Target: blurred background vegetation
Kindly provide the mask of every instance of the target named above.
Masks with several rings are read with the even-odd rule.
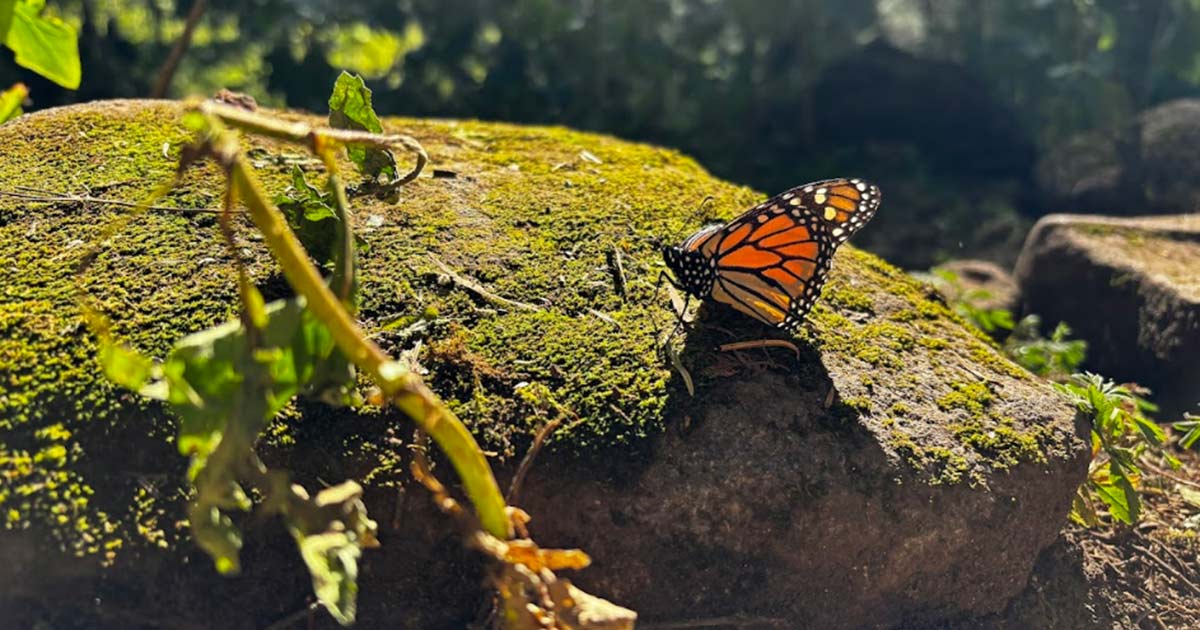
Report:
[[[695,156],[717,175],[772,193],[823,176],[858,175],[875,180],[885,189],[885,210],[856,241],[906,267],[922,268],[952,257],[976,256],[1011,264],[1032,219],[1056,208],[1042,200],[1032,179],[1037,158],[1082,132],[1117,128],[1149,106],[1200,92],[1200,0],[561,0],[210,0],[167,94],[211,94],[222,87],[247,93],[263,104],[324,111],[331,84],[342,69],[361,73],[375,91],[375,106],[382,114],[473,118],[568,125],[676,147]],[[66,90],[16,66],[8,49],[0,52],[0,87],[23,81],[30,89],[31,109],[93,99],[148,96],[169,52],[184,30],[192,0],[51,0],[46,10],[78,28],[83,80],[77,91]],[[694,204],[701,200],[672,198],[667,203]]]

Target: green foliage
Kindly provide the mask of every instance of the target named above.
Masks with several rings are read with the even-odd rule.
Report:
[[[1070,338],[1071,328],[1061,321],[1048,339],[1040,333],[1041,319],[1036,315],[1028,315],[1015,324],[1010,310],[990,308],[985,305],[994,296],[986,289],[968,289],[955,272],[942,269],[934,269],[923,277],[932,283],[945,297],[955,312],[976,327],[993,336],[1009,331],[1004,342],[1004,349],[1009,358],[1034,374],[1055,380],[1062,380],[1075,373],[1086,357],[1087,342]]]
[[[1012,330],[1002,346],[1010,358],[1031,372],[1048,379],[1067,381],[1054,386],[1090,419],[1093,457],[1087,481],[1078,489],[1072,505],[1071,520],[1086,526],[1096,526],[1102,522],[1096,508],[1102,503],[1113,520],[1127,524],[1137,523],[1141,513],[1141,498],[1137,487],[1142,473],[1137,461],[1151,449],[1174,467],[1179,461],[1163,449],[1167,436],[1162,428],[1146,415],[1158,409],[1140,396],[1143,392],[1133,385],[1118,385],[1096,374],[1075,372],[1086,357],[1087,342],[1070,339],[1071,329],[1064,323],[1059,323],[1048,339],[1040,334],[1040,317],[1029,314],[1013,326],[1010,311],[985,309],[978,304],[992,297],[985,291],[966,290],[954,273],[935,269],[929,278],[947,298],[954,310],[970,323],[989,333]],[[1200,423],[1190,417],[1174,426],[1187,432],[1179,442],[1186,448],[1200,440]]]
[[[7,41],[7,35],[10,30],[13,20],[16,3],[16,0],[0,0],[0,43]]]
[[[1127,386],[1118,385],[1096,374],[1084,373],[1072,376],[1069,382],[1056,385],[1091,422],[1091,434],[1094,454],[1088,479],[1078,491],[1070,517],[1081,525],[1094,526],[1100,522],[1095,507],[1097,499],[1103,503],[1114,520],[1127,524],[1137,523],[1141,512],[1141,498],[1137,489],[1142,473],[1138,461],[1148,449],[1153,449],[1177,467],[1179,462],[1162,448],[1167,437],[1161,427],[1142,413],[1152,407]]]
[[[292,187],[274,199],[275,203],[284,214],[289,224],[310,256],[321,265],[332,262],[339,221],[332,205],[332,195],[326,192],[322,192],[308,183],[299,166],[293,165],[291,171]]]
[[[1070,339],[1071,329],[1066,323],[1060,322],[1048,339],[1040,336],[1040,318],[1036,315],[1028,315],[1019,322],[1004,344],[1007,352],[1013,360],[1035,374],[1045,377],[1058,380],[1076,372],[1086,357],[1087,344],[1084,340]]]
[[[286,473],[266,470],[253,451],[255,443],[266,424],[295,396],[304,395],[338,403],[349,402],[356,372],[337,347],[329,328],[307,307],[302,296],[265,304],[260,293],[242,276],[243,317],[182,338],[161,366],[102,335],[100,362],[109,380],[169,404],[180,420],[177,448],[192,459],[188,474],[195,491],[188,515],[195,541],[212,557],[217,570],[225,575],[240,572],[241,533],[230,512],[251,510],[253,503],[242,486],[248,482],[264,495],[262,514],[281,514],[311,573],[317,598],[341,624],[354,620],[357,568],[360,547],[374,544],[375,523],[367,517],[360,498],[361,490],[353,481],[323,491],[313,500],[302,487],[289,484]],[[319,254],[340,269],[353,267],[341,258],[354,255],[353,240],[342,226],[337,209],[324,205],[324,196],[308,185],[299,169],[293,171],[294,186],[305,196],[290,217],[312,246],[325,248]]]
[[[987,308],[985,304],[994,297],[991,292],[981,288],[969,289],[965,287],[957,274],[949,270],[936,268],[930,271],[929,279],[947,299],[956,313],[988,334],[1012,330],[1014,325],[1012,312],[1006,309]]]
[[[43,14],[44,0],[0,0],[0,40],[15,53],[15,62],[68,89],[78,89],[81,79],[81,70],[76,31],[72,26],[54,16]]]
[[[335,128],[383,133],[382,124],[373,109],[371,101],[372,91],[366,87],[362,78],[342,71],[338,78],[328,102],[330,125]],[[388,182],[397,179],[398,171],[394,157],[390,152],[383,149],[349,145],[346,149],[351,160],[368,180],[375,181],[382,175]]]
[[[1171,425],[1176,430],[1184,433],[1179,439],[1179,443],[1182,448],[1190,449],[1200,444],[1200,415],[1185,413],[1185,420]]]
[[[166,401],[181,420],[177,448],[192,459],[188,474],[196,490],[188,515],[196,542],[213,558],[217,571],[228,574],[240,571],[241,534],[229,511],[248,511],[253,506],[240,480],[249,479],[266,493],[263,514],[282,513],[310,568],[319,600],[344,624],[353,619],[357,548],[373,540],[373,525],[358,506],[357,495],[343,497],[338,510],[330,509],[329,488],[311,502],[302,488],[279,481],[263,484],[263,478],[280,478],[281,473],[265,472],[252,451],[262,427],[294,396],[301,393],[345,399],[355,372],[337,349],[327,328],[307,309],[301,296],[262,306],[260,297],[247,299],[247,316],[181,339],[162,365],[154,368],[148,359],[110,342],[102,343],[100,357],[106,375],[118,384],[137,389],[147,397]],[[258,294],[252,287],[244,288],[253,296]]]
[[[311,499],[305,488],[290,483],[287,472],[267,469],[255,454],[255,443],[268,422],[299,394],[339,404],[351,402],[356,370],[338,348],[347,335],[361,334],[343,320],[356,310],[356,247],[349,223],[345,196],[334,171],[329,174],[327,194],[309,185],[299,168],[292,168],[292,193],[279,199],[284,211],[270,210],[257,185],[245,182],[247,168],[221,118],[208,112],[190,121],[202,138],[193,149],[194,154],[228,160],[229,198],[242,197],[273,248],[287,248],[287,253],[274,252],[283,261],[298,261],[304,252],[333,267],[332,292],[315,283],[311,271],[301,272],[285,265],[285,274],[297,290],[297,296],[267,304],[239,266],[240,318],[179,339],[161,366],[112,340],[102,319],[89,309],[90,322],[100,338],[99,360],[107,378],[146,397],[166,402],[180,419],[177,448],[191,459],[188,475],[194,490],[188,514],[194,541],[209,554],[220,574],[240,572],[241,532],[232,514],[253,509],[252,494],[261,497],[260,514],[280,515],[296,542],[310,574],[317,599],[341,625],[355,621],[358,563],[362,548],[376,545],[376,525],[367,515],[358,484],[352,481],[323,490]],[[509,530],[504,504],[483,455],[458,419],[423,400],[419,410],[439,417],[426,429],[447,451],[473,499],[479,494],[477,478],[485,474],[497,503],[490,517],[501,533]],[[356,102],[343,81],[335,94],[356,105],[346,108],[359,120],[377,120],[367,98]],[[269,119],[246,120],[234,116],[233,121],[286,137],[290,127],[273,127]],[[333,168],[332,140],[320,135],[313,143],[323,160]],[[282,213],[308,251],[298,252],[278,217]],[[354,356],[382,355],[360,340]],[[372,374],[380,381],[384,366],[374,366]],[[378,356],[394,372],[403,368]],[[305,296],[319,302],[310,309]]]
[[[0,93],[0,125],[5,122],[22,114],[22,104],[28,93],[27,88],[22,84],[19,83]]]

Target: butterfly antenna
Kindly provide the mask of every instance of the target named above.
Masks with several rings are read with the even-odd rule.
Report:
[[[706,209],[711,207],[715,201],[715,197],[712,195],[706,195],[698,205],[696,209],[697,214],[703,213]]]

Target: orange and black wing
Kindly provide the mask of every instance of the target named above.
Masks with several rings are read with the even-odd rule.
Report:
[[[877,187],[860,179],[835,179],[811,183],[789,190],[762,203],[717,230],[700,232],[684,244],[692,251],[700,251],[715,261],[715,276],[711,291],[712,297],[765,323],[791,331],[797,328],[817,298],[837,247],[864,226],[879,208],[880,194]]]

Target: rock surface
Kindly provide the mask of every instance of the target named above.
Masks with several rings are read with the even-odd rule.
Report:
[[[1041,315],[1047,323],[1066,321],[1079,337],[1089,342],[1087,367],[1118,380],[1135,381],[1154,390],[1154,400],[1162,406],[1162,419],[1174,419],[1200,402],[1200,214],[1123,219],[1091,215],[1051,215],[1041,219],[1027,239],[1016,270],[1026,311]]]
[[[734,618],[826,628],[931,624],[1000,610],[1024,584],[1038,551],[1053,541],[1087,465],[1086,429],[1054,391],[1004,359],[989,340],[961,323],[926,287],[871,255],[845,246],[807,329],[789,340],[797,346],[718,351],[717,344],[782,336],[735,313],[705,305],[681,355],[696,395],[656,352],[656,336],[671,317],[666,296],[655,288],[661,242],[675,242],[711,218],[728,218],[762,196],[722,182],[676,152],[565,130],[471,122],[387,119],[385,126],[417,136],[446,177],[423,177],[404,190],[396,206],[362,198],[353,201],[370,250],[364,255],[363,324],[394,354],[409,351],[428,372],[428,381],[474,429],[506,476],[552,408],[574,417],[537,460],[517,503],[533,513],[532,532],[544,546],[584,545],[596,564],[571,578],[584,589],[640,611],[642,620],[679,623]],[[94,366],[95,343],[80,321],[71,272],[76,256],[125,210],[72,200],[45,202],[0,195],[0,260],[4,300],[0,304],[0,553],[0,608],[21,623],[71,627],[263,627],[305,611],[311,590],[296,551],[278,523],[247,518],[243,576],[220,579],[183,528],[185,463],[169,441],[175,426],[166,411],[105,383]],[[380,524],[382,547],[363,556],[358,627],[459,628],[477,616],[482,572],[406,472],[410,427],[394,413],[340,410],[309,401],[287,409],[261,439],[263,457],[309,487],[355,478],[366,486],[368,508]],[[159,211],[140,216],[112,238],[81,282],[113,321],[114,335],[160,357],[176,337],[233,316],[233,266],[211,214]],[[0,190],[46,190],[136,200],[169,175],[186,135],[175,103],[112,102],[41,112],[0,127]],[[249,152],[272,194],[282,192],[298,151],[255,140]],[[214,170],[193,172],[162,205],[213,207],[221,191]],[[237,245],[268,298],[287,292],[258,241],[244,230]],[[501,308],[445,277],[431,257],[496,294],[537,309]],[[712,194],[716,217],[697,203]],[[605,262],[620,252],[624,273]]]
[[[1196,212],[1200,207],[1200,183],[1196,176],[1200,166],[1200,99],[1180,99],[1146,110],[1125,127],[1105,132],[1093,132],[1073,138],[1041,159],[1036,168],[1036,178],[1046,210],[1121,215],[1143,215]]]

